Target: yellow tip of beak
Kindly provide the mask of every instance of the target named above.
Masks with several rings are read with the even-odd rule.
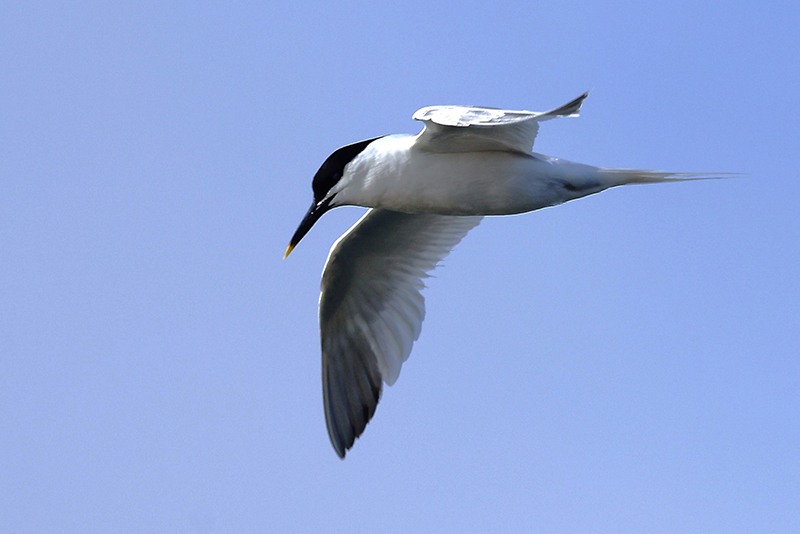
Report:
[[[290,244],[287,248],[283,257],[283,259],[286,259],[290,254],[294,248],[294,245]]]

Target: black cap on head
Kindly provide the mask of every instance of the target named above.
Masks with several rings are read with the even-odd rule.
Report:
[[[323,214],[331,208],[330,204],[333,198],[329,194],[330,190],[336,185],[343,176],[345,166],[349,163],[371,143],[381,137],[377,137],[339,148],[326,159],[313,178],[312,185],[314,200],[293,236],[283,258],[287,258],[293,249]]]
[[[315,202],[319,203],[325,198],[330,190],[343,176],[345,166],[350,162],[378,137],[362,141],[342,147],[333,152],[324,162],[315,175],[312,182],[312,186]]]

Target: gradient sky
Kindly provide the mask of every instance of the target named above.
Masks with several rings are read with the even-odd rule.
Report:
[[[800,181],[797,175],[800,18],[796,2],[405,2],[277,2],[5,2],[0,11],[0,521],[7,532],[429,532],[800,533]],[[419,131],[410,114],[426,104],[467,104],[546,110],[590,90],[580,118],[547,122],[540,130],[536,151],[599,166],[744,173],[733,179],[620,188],[558,207],[516,217],[487,219],[464,240],[427,284],[427,322],[396,386],[386,388],[375,417],[344,462],[329,445],[322,410],[317,312],[319,277],[331,244],[364,210],[346,207],[327,214],[286,261],[280,257],[311,199],[310,179],[326,156],[339,146],[378,135]]]

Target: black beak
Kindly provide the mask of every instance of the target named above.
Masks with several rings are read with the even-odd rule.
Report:
[[[327,198],[319,203],[313,202],[291,239],[284,255],[284,259],[289,256],[290,253],[316,222],[324,213],[330,209],[330,198]]]

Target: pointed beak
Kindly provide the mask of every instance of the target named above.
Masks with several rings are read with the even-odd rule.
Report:
[[[284,259],[287,258],[294,248],[323,214],[330,209],[330,199],[326,199],[319,203],[313,202],[291,239],[284,255]]]

